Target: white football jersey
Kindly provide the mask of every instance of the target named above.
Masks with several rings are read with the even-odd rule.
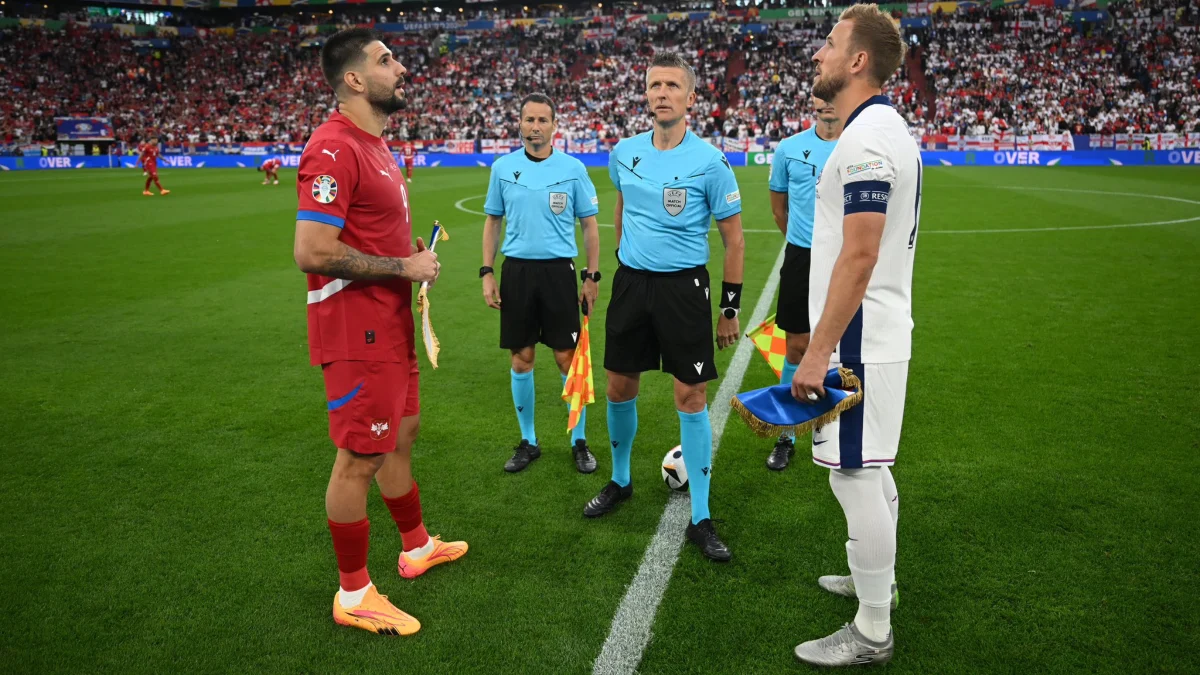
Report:
[[[893,363],[911,359],[911,298],[913,263],[919,223],[922,168],[919,148],[902,117],[892,108],[887,97],[873,96],[849,116],[842,134],[819,179],[811,254],[809,309],[814,326],[819,322],[826,304],[832,271],[843,246],[843,216],[861,212],[878,212],[887,215],[878,257],[863,302],[842,337],[832,360],[845,363]]]

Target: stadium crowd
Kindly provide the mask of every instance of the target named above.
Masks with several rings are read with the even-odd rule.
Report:
[[[765,33],[742,33],[743,16],[698,22],[671,20],[657,23],[600,17],[589,23],[505,28],[485,32],[438,29],[391,35],[393,50],[410,71],[409,108],[392,119],[394,139],[507,138],[517,133],[513,99],[532,91],[545,91],[560,102],[561,130],[570,138],[608,143],[645,128],[642,79],[648,55],[659,48],[681,51],[698,67],[698,99],[690,120],[696,132],[707,136],[784,138],[808,118],[811,57],[836,18],[830,15],[770,24]],[[993,8],[932,15],[929,27],[908,31],[914,53],[886,90],[913,125],[927,132],[986,133],[995,131],[1100,133],[1200,131],[1200,11],[1197,0],[1148,0],[1109,6],[1112,19],[1105,23],[1071,23],[1063,9],[1051,7]],[[317,42],[301,31],[172,37],[170,49],[73,22],[62,33],[31,26],[5,29],[0,41],[0,67],[7,73],[0,102],[0,141],[6,144],[54,140],[54,116],[76,114],[112,117],[118,139],[133,143],[150,134],[168,142],[302,142],[328,113],[334,102],[319,73]]]

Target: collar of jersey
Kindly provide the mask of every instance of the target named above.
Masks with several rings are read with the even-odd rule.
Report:
[[[890,99],[882,95],[877,95],[869,98],[856,108],[847,119],[845,127],[848,127],[857,117],[861,113],[869,106],[877,104],[891,106]]]
[[[678,145],[666,150],[659,150],[654,144],[654,130],[653,127],[650,131],[646,132],[648,142],[652,150],[657,153],[670,153],[683,147],[690,139],[690,137],[694,135],[690,129],[685,130],[685,135]]]
[[[381,139],[359,128],[350,118],[335,110],[331,116],[331,121],[336,121],[346,126],[356,135],[367,141],[380,141]]]

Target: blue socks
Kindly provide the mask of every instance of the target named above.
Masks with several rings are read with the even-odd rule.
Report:
[[[632,445],[638,427],[637,406],[637,397],[621,403],[608,401],[607,406],[608,427],[613,463],[612,480],[622,487],[628,486],[631,480],[630,471]],[[707,421],[707,412],[704,417]]]
[[[512,396],[522,437],[532,445],[537,445],[537,439],[534,421],[534,410],[535,402],[533,372],[519,373],[510,370]]]
[[[586,440],[586,433],[585,429],[586,425],[586,404],[581,410],[579,420],[577,426],[573,429],[571,437],[572,446],[577,440]],[[562,380],[564,387],[567,380],[567,375],[562,375]]]
[[[793,364],[785,358],[784,364],[781,371],[780,384],[790,385],[799,364]],[[789,434],[789,436],[794,442],[795,438],[795,434]]]
[[[679,411],[682,453],[688,478],[693,525],[710,517],[709,507],[712,449],[712,429],[707,406],[699,413],[687,413]],[[610,403],[610,412],[613,404]]]

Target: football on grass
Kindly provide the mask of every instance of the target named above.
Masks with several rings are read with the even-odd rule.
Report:
[[[688,477],[682,455],[681,446],[676,446],[667,453],[663,460],[662,467],[663,480],[670,489],[681,492],[688,492]]]

